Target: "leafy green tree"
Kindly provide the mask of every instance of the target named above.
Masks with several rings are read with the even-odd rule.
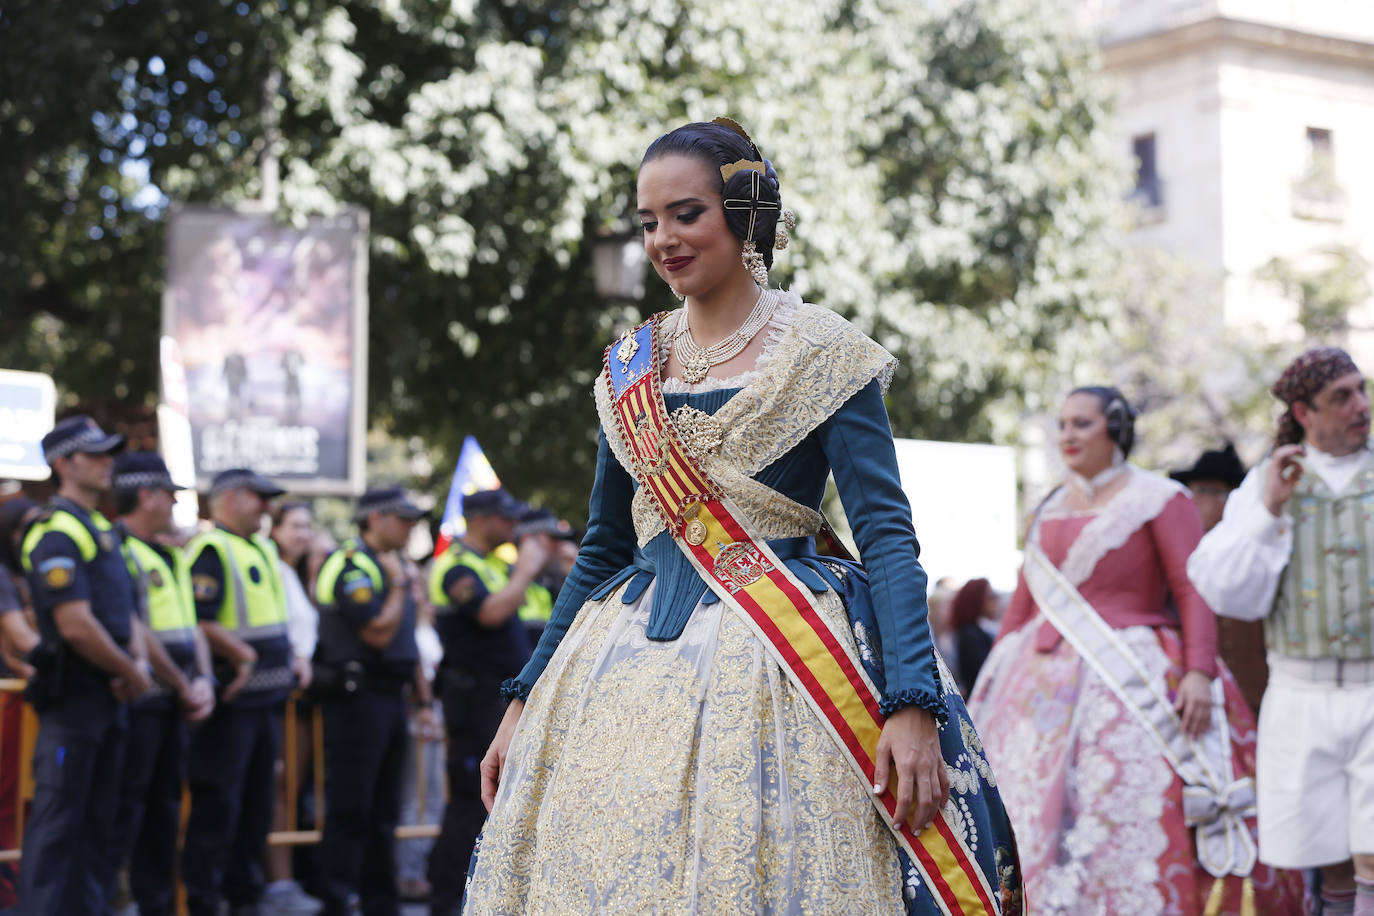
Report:
[[[1293,259],[1274,257],[1258,273],[1259,279],[1275,284],[1285,297],[1298,305],[1297,321],[1311,340],[1327,342],[1345,340],[1352,329],[1351,310],[1369,301],[1374,293],[1369,282],[1371,265],[1356,248],[1346,245],[1337,245],[1325,250],[1312,252],[1302,259],[1302,267]]]
[[[730,114],[750,128],[783,177],[784,200],[801,218],[791,249],[779,255],[774,279],[850,316],[904,361],[888,402],[898,434],[961,440],[986,438],[1054,369],[1066,334],[1101,317],[1109,297],[1103,231],[1122,190],[1102,128],[1107,108],[1091,40],[1068,32],[1058,0],[738,2],[619,0],[579,3],[494,0],[100,0],[19,1],[0,11],[0,78],[23,91],[2,93],[0,133],[25,137],[22,149],[0,153],[0,180],[16,216],[0,233],[5,269],[0,363],[52,371],[68,396],[152,402],[166,208],[170,201],[231,204],[258,196],[262,153],[280,159],[282,219],[357,204],[371,213],[369,410],[375,425],[433,451],[433,489],[440,492],[464,434],[476,434],[508,485],[577,518],[584,510],[596,426],[589,392],[603,348],[633,316],[676,304],[656,280],[637,309],[596,295],[589,240],[630,230],[637,156],[653,137],[682,121]],[[279,72],[281,91],[262,91]]]

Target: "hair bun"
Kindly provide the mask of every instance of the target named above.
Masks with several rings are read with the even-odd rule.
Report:
[[[767,159],[762,159],[765,167],[764,177],[774,190],[780,192],[780,181],[776,171],[771,161]]]
[[[750,206],[726,206],[724,211],[727,225],[736,236],[745,242],[752,241],[763,256],[767,266],[771,267],[777,226],[781,213],[781,202],[776,173],[765,159],[765,172],[761,173],[754,169],[744,169],[733,174],[724,184],[722,195],[723,201],[754,201],[756,180],[758,206],[752,209],[753,227],[750,235],[751,210]]]

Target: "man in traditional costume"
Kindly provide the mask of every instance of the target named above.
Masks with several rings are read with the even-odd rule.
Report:
[[[1259,854],[1262,861],[1282,868],[1321,868],[1324,915],[1374,916],[1374,455],[1369,448],[1370,404],[1361,372],[1346,352],[1325,346],[1305,352],[1284,370],[1272,391],[1286,406],[1272,454],[1249,474],[1227,504],[1222,522],[1205,537],[1187,565],[1191,581],[1218,613],[1244,620],[1264,619],[1270,676],[1259,721],[1258,773]]]

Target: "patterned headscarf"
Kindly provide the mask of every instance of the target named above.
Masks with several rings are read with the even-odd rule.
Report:
[[[1300,443],[1303,439],[1304,433],[1291,408],[1298,400],[1309,403],[1330,382],[1350,373],[1359,371],[1352,358],[1344,350],[1334,347],[1317,347],[1304,352],[1286,368],[1272,388],[1272,393],[1289,407],[1280,419],[1275,446]]]

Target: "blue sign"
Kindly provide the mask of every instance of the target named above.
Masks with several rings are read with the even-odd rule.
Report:
[[[53,428],[55,419],[55,387],[50,376],[40,373],[6,370],[0,370],[0,478],[43,480],[50,476],[50,470],[44,458],[41,447],[41,438]]]

